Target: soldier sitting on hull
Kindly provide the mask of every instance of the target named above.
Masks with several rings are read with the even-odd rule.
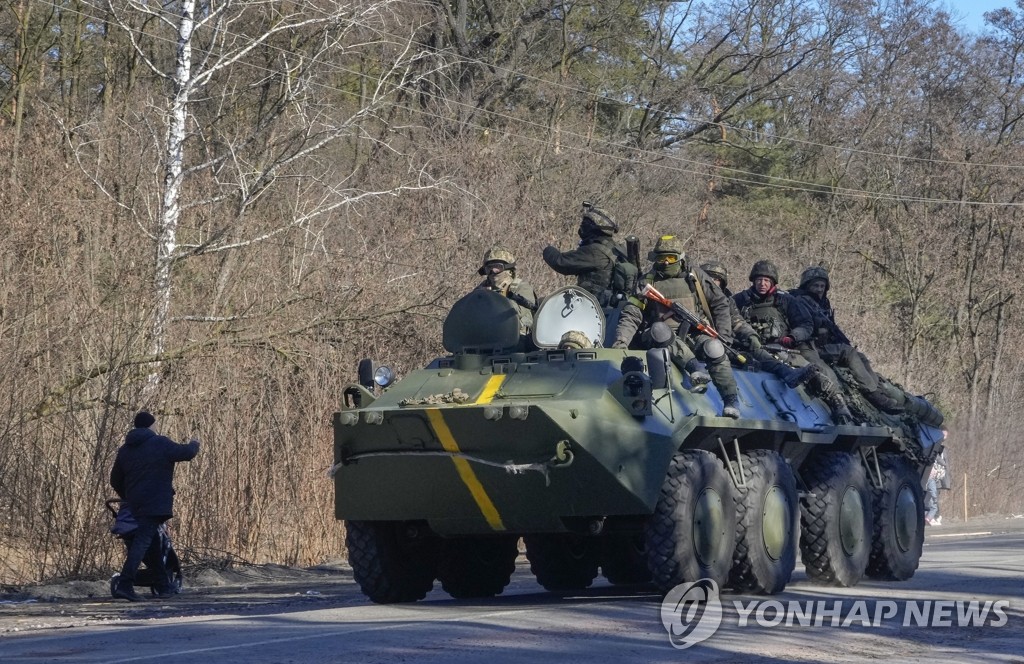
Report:
[[[816,370],[810,382],[812,387],[829,405],[836,423],[847,423],[853,419],[840,388],[838,378],[816,352],[810,342],[813,329],[813,318],[808,309],[795,298],[777,289],[778,269],[771,261],[761,260],[755,263],[748,277],[753,286],[733,296],[737,306],[744,318],[752,327],[760,340],[767,344],[777,344],[794,352],[788,353],[789,359],[795,366],[801,367],[809,363],[814,365]]]
[[[578,230],[580,241],[578,248],[563,253],[551,245],[544,248],[542,256],[546,264],[559,274],[577,276],[577,285],[594,295],[602,307],[615,307],[626,291],[632,284],[616,283],[618,274],[617,265],[626,266],[620,256],[624,257],[623,252],[616,247],[613,237],[618,230],[618,225],[607,212],[584,201],[581,220]],[[637,273],[633,267],[633,278]]]
[[[701,265],[701,269],[711,277],[729,299],[733,338],[749,350],[751,356],[762,370],[773,374],[791,388],[797,387],[810,379],[816,370],[813,364],[807,364],[801,368],[797,369],[787,365],[763,348],[762,342],[750,324],[743,318],[727,285],[728,274],[726,268],[720,261],[712,260]]]
[[[688,372],[694,383],[713,381],[723,400],[723,417],[739,418],[738,390],[723,342],[684,326],[671,314],[671,310],[658,303],[634,296],[623,309],[616,330],[613,348],[628,348],[633,341],[637,331],[641,331],[640,346],[649,347],[664,345],[670,349],[672,360],[681,370]],[[700,269],[689,270],[682,241],[673,236],[661,236],[651,254],[654,270],[643,277],[643,283],[652,284],[669,300],[708,320],[725,342],[730,344],[732,327],[728,299],[714,281]],[[664,323],[672,332],[663,339],[659,334],[662,326],[654,327],[659,322]],[[707,374],[702,370],[698,358],[707,364]]]
[[[533,325],[533,313],[537,307],[537,299],[532,286],[516,277],[516,258],[510,251],[500,246],[492,246],[485,254],[482,265],[477,272],[487,278],[476,287],[500,293],[510,300],[517,311],[521,344],[525,348],[528,344]]]
[[[872,405],[886,413],[899,413],[903,411],[903,395],[886,391],[866,357],[857,350],[835,322],[835,313],[827,296],[830,286],[829,274],[824,267],[813,266],[804,270],[801,276],[800,287],[790,293],[796,297],[809,309],[814,317],[814,343],[822,359],[831,365],[848,368],[858,388]]]

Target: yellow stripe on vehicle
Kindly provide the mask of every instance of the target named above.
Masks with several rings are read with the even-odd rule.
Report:
[[[508,374],[498,374],[489,378],[480,396],[474,404],[487,404],[491,402],[499,390],[502,384],[506,378]]]
[[[504,531],[505,527],[496,508],[467,460],[454,455],[452,459],[460,477],[469,490],[473,498],[487,522],[493,530]],[[431,425],[437,437],[447,452],[460,455],[461,451],[439,409],[427,409],[426,412]],[[491,394],[492,398],[500,385],[499,380]],[[485,390],[486,395],[491,386],[492,378]]]

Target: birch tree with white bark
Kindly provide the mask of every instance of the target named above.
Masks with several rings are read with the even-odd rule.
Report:
[[[175,294],[175,267],[195,256],[237,251],[295,232],[320,233],[341,209],[370,199],[442,186],[414,163],[407,165],[407,178],[378,189],[361,188],[358,176],[371,149],[389,150],[387,111],[425,75],[437,76],[439,70],[415,44],[418,21],[429,20],[420,3],[397,0],[327,0],[299,3],[245,0],[149,2],[145,0],[109,0],[92,5],[95,11],[128,38],[138,60],[163,83],[164,97],[152,99],[149,117],[134,118],[150,148],[142,157],[153,185],[148,194],[130,203],[106,187],[99,173],[99,138],[82,127],[76,128],[76,156],[85,170],[96,169],[95,183],[122,206],[154,243],[149,351],[141,363],[151,366],[144,395],[151,396],[160,383],[159,363],[176,353],[167,347]],[[273,221],[251,211],[267,198],[289,201],[285,215],[278,201]],[[214,311],[181,313],[188,320],[220,324],[230,319]]]

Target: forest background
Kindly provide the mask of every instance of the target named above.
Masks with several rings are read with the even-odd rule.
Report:
[[[573,247],[581,200],[597,201],[648,248],[661,233],[682,235],[692,260],[721,259],[739,291],[754,260],[771,257],[791,288],[803,267],[823,263],[830,269],[839,322],[883,374],[936,402],[948,418],[955,497],[967,486],[967,501],[944,499],[945,514],[1024,511],[1017,422],[1022,419],[1021,224],[1024,217],[1024,3],[988,14],[979,34],[961,33],[933,0],[723,0],[715,3],[354,0],[237,1],[11,0],[0,4],[0,359],[0,584],[110,571],[121,558],[102,510],[111,461],[137,409],[157,414],[157,430],[179,440],[195,435],[205,444],[198,458],[178,468],[175,540],[192,555],[304,565],[343,553],[343,527],[333,517],[331,417],[360,357],[375,357],[406,372],[443,353],[439,333],[447,307],[478,282],[476,268],[489,245],[503,243],[518,255],[519,274],[544,294],[567,282],[542,264],[542,246]]]

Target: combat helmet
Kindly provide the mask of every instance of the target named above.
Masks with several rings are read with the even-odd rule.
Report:
[[[753,282],[756,277],[766,277],[772,280],[777,285],[779,281],[778,270],[775,264],[769,260],[759,260],[754,264],[749,276],[749,281]]]
[[[593,347],[593,343],[584,332],[577,330],[569,330],[561,336],[558,346],[559,349],[587,349]]]
[[[679,261],[684,261],[686,257],[684,245],[682,241],[676,235],[663,235],[657,241],[653,249],[649,252],[648,259],[657,262],[659,255],[675,255]]]
[[[830,281],[827,269],[821,266],[812,266],[805,269],[801,274],[799,287],[804,290],[811,282],[819,279],[825,281],[825,292],[827,293],[830,287]]]
[[[484,255],[483,262],[478,272],[481,276],[487,273],[487,265],[493,263],[503,263],[508,270],[514,270],[516,265],[516,260],[514,254],[507,249],[499,245],[495,245],[488,249]]]
[[[713,278],[719,280],[722,288],[726,288],[727,284],[728,272],[724,265],[718,260],[710,260],[700,266],[701,270]]]
[[[581,226],[593,231],[599,234],[611,236],[619,230],[618,225],[607,212],[586,201],[582,202],[582,219]]]

